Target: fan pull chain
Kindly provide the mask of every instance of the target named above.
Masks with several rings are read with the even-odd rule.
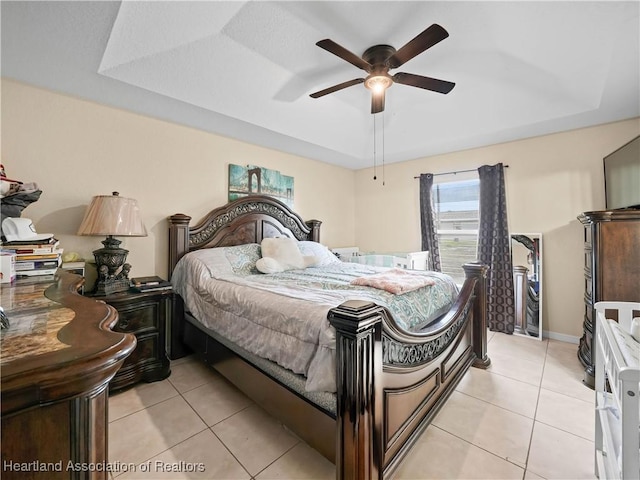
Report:
[[[377,143],[376,138],[376,117],[374,113],[373,118],[373,125],[374,129],[373,136],[374,141],[373,142],[373,165],[374,173],[373,180],[377,180],[376,169],[376,147]]]

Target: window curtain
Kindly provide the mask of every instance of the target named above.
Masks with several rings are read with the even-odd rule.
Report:
[[[513,271],[507,217],[504,172],[503,163],[491,166],[485,165],[478,169],[480,182],[478,257],[480,262],[489,266],[487,281],[487,320],[490,330],[510,334],[514,333],[515,319]]]
[[[422,242],[421,247],[423,251],[429,251],[431,270],[441,272],[441,266],[438,242],[436,232],[434,212],[432,202],[432,198],[433,174],[428,173],[420,175],[420,202],[421,230]]]

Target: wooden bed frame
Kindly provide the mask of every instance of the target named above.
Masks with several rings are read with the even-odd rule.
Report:
[[[371,302],[349,301],[330,310],[327,317],[336,331],[336,415],[316,405],[208,335],[190,313],[184,311],[182,299],[177,298],[171,328],[171,358],[177,358],[184,354],[184,345],[195,352],[262,407],[335,464],[337,479],[380,479],[389,477],[439,410],[470,366],[488,368],[486,320],[486,265],[466,264],[466,279],[456,302],[450,310],[425,332],[408,334],[397,327],[389,311]],[[271,197],[253,195],[233,201],[212,211],[195,226],[189,227],[190,217],[179,213],[169,218],[169,275],[182,255],[198,249],[261,242],[262,238],[284,235],[301,240],[320,241],[320,220],[305,222],[283,203]]]

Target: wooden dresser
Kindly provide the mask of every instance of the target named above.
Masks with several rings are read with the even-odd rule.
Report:
[[[0,475],[4,479],[109,479],[107,450],[108,442],[108,383],[136,345],[134,335],[110,331],[117,319],[117,311],[104,303],[81,296],[77,292],[83,281],[79,276],[59,269],[55,283],[2,286],[1,304],[10,321],[10,328],[2,330],[0,345],[2,350],[0,379],[2,462]]]
[[[585,369],[584,384],[594,389],[594,329],[595,315],[593,305],[600,301],[640,301],[640,210],[588,211],[578,216],[578,220],[584,225],[585,291],[584,295],[585,307],[583,326],[583,332],[578,351],[578,356]]]

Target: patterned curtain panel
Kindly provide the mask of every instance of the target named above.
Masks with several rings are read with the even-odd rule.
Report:
[[[511,334],[514,332],[515,318],[513,272],[510,250],[510,243],[507,220],[506,200],[503,163],[491,166],[485,165],[478,169],[480,182],[478,257],[479,261],[489,266],[487,281],[487,318],[490,330]]]
[[[441,266],[440,257],[435,225],[435,220],[431,194],[433,183],[433,174],[428,173],[420,175],[420,204],[421,222],[422,244],[422,250],[429,252],[431,267],[433,271],[441,272]]]

